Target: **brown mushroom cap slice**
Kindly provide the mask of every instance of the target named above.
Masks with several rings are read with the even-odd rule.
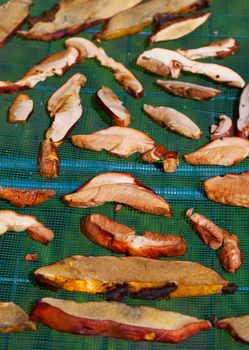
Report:
[[[211,128],[211,140],[222,139],[223,137],[232,136],[233,136],[234,132],[233,120],[225,115],[222,115],[219,117],[220,121],[219,125],[212,125]]]
[[[144,52],[138,57],[137,64],[142,67],[155,73],[162,75],[161,72],[162,68],[156,71],[153,67],[155,62],[157,62],[168,71],[168,76],[172,76],[174,78],[178,78],[180,74],[181,70],[198,74],[206,75],[207,76],[215,81],[222,83],[226,83],[227,85],[240,88],[244,87],[245,83],[241,76],[229,68],[220,65],[209,63],[204,63],[191,60],[187,58],[175,51],[166,49],[159,48],[155,48]]]
[[[51,178],[51,179],[56,178],[59,174],[60,160],[58,152],[57,145],[50,139],[45,139],[42,143],[40,147],[39,154],[39,160],[38,158],[39,166],[39,170],[42,177]]]
[[[192,60],[200,59],[202,58],[213,57],[224,58],[237,52],[239,48],[239,44],[238,41],[230,37],[220,41],[211,42],[209,45],[195,49],[177,49],[177,52],[186,57]]]
[[[215,326],[219,328],[229,330],[234,338],[249,344],[249,315],[247,314],[248,315],[244,315],[237,317],[226,318],[215,322]]]
[[[56,195],[56,191],[47,189],[41,190],[31,190],[27,189],[9,188],[0,187],[0,199],[4,199],[8,201],[13,205],[20,207],[31,206],[35,206],[39,205],[52,198]]]
[[[98,175],[93,178],[74,193],[68,194],[63,197],[64,202],[71,207],[85,208],[98,206],[110,202],[115,202],[128,205],[139,211],[152,214],[166,216],[172,216],[172,210],[169,203],[150,189],[146,187],[132,175],[127,173],[110,172]]]
[[[144,108],[145,112],[149,114],[150,117],[161,125],[168,128],[172,131],[189,138],[194,139],[199,139],[203,134],[199,128],[190,118],[178,111],[172,108],[162,106],[158,107],[144,104]]]
[[[98,131],[88,135],[72,135],[72,141],[74,145],[81,148],[86,149],[97,151],[105,150],[110,152],[112,154],[117,156],[126,158],[133,154],[137,152],[143,153],[149,150],[155,146],[155,141],[150,137],[146,134],[138,130],[131,128],[127,128],[116,126],[114,126],[109,128]]]
[[[190,164],[195,165],[216,165],[229,166],[237,164],[246,158],[249,154],[249,140],[244,139],[239,137],[225,137],[222,139],[217,139],[213,141],[202,147],[196,151],[185,156],[185,160]]]
[[[230,235],[227,231],[224,235],[223,247],[221,249],[219,253],[219,257],[221,264],[224,269],[225,270],[231,273],[236,273],[238,269],[239,270],[242,265],[243,261],[243,254],[240,247],[240,242],[238,238],[235,234]]]
[[[67,300],[48,298],[43,298],[38,303],[33,310],[31,317],[34,321],[42,323],[50,327],[60,331],[84,335],[97,335],[110,336],[116,338],[126,339],[139,341],[139,340],[167,342],[172,343],[178,343],[187,339],[200,331],[209,330],[211,326],[210,322],[181,314],[149,307],[132,307],[122,303],[114,302],[91,302],[79,303],[71,300]]]
[[[33,110],[34,105],[33,101],[29,96],[25,94],[20,94],[22,95],[18,95],[11,107],[10,106],[8,120],[11,123],[25,122],[29,117]]]
[[[248,138],[249,136],[249,84],[247,84],[243,90],[241,96],[240,95],[239,112],[239,117],[237,121],[237,128],[240,136],[246,138]]]
[[[0,333],[8,333],[21,331],[26,330],[31,330],[35,331],[37,327],[35,323],[34,322],[30,320],[29,315],[20,307],[14,303],[12,302],[0,302]]]

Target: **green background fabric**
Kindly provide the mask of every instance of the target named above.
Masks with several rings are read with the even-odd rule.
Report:
[[[47,296],[85,301],[93,300],[100,301],[106,297],[62,291],[53,292],[34,284],[33,271],[39,267],[72,255],[111,255],[112,253],[92,243],[80,233],[79,223],[84,216],[91,213],[101,213],[133,227],[141,234],[145,230],[183,235],[188,244],[188,254],[180,259],[202,263],[214,269],[239,286],[237,293],[229,296],[219,296],[153,301],[129,299],[123,300],[130,305],[147,305],[208,319],[214,316],[221,318],[249,313],[248,224],[248,209],[224,206],[210,201],[204,195],[203,180],[230,172],[239,173],[249,169],[249,158],[235,167],[190,166],[182,159],[176,174],[165,174],[159,164],[144,164],[137,153],[127,160],[114,157],[105,152],[95,152],[80,150],[72,145],[69,138],[59,150],[61,161],[60,176],[55,180],[46,180],[39,175],[37,164],[38,148],[51,121],[46,109],[48,99],[73,73],[82,72],[87,76],[88,84],[80,91],[84,113],[71,134],[90,133],[114,124],[95,101],[95,93],[103,84],[113,89],[132,113],[133,119],[131,126],[148,133],[159,143],[163,143],[168,149],[179,151],[182,156],[193,151],[209,141],[209,127],[218,120],[219,115],[226,114],[236,120],[238,116],[238,103],[241,90],[228,88],[203,77],[184,73],[180,80],[221,88],[223,93],[212,101],[204,102],[194,101],[168,95],[154,83],[157,77],[142,70],[135,64],[137,56],[147,48],[147,39],[151,28],[146,28],[141,34],[101,44],[108,54],[128,67],[141,79],[146,90],[143,99],[136,100],[127,94],[114,79],[111,71],[102,67],[93,59],[74,67],[62,77],[52,77],[26,93],[34,100],[34,112],[26,125],[15,125],[7,123],[7,112],[16,95],[0,95],[0,185],[25,188],[53,188],[59,193],[55,198],[38,207],[21,209],[15,208],[4,201],[0,201],[0,209],[12,209],[18,212],[35,215],[39,220],[55,231],[55,238],[47,247],[31,240],[26,233],[6,233],[0,240],[0,300],[15,302],[29,312],[39,299]],[[118,212],[114,212],[114,203],[91,209],[75,209],[67,207],[60,199],[62,195],[71,192],[95,175],[107,171],[118,171],[129,172],[169,201],[173,207],[174,216],[169,218],[139,213],[127,207]],[[178,345],[142,342],[138,343],[103,337],[83,337],[60,333],[39,324],[38,332],[27,331],[15,334],[0,335],[0,349],[50,349],[54,350],[71,349],[103,350],[156,349],[243,349],[247,346],[237,342],[226,332],[216,329],[201,333]],[[163,42],[154,46],[173,49],[180,48],[194,48],[232,36],[239,40],[240,48],[238,53],[223,60],[211,59],[206,61],[223,64],[237,71],[247,82],[249,73],[248,61],[249,11],[249,2],[245,0],[214,0],[211,9],[213,13],[208,22],[187,37],[171,42]],[[207,216],[220,226],[238,235],[244,255],[244,264],[236,275],[225,273],[220,266],[217,253],[204,245],[186,218],[185,211],[194,206],[195,211]],[[63,48],[64,39],[48,42],[28,41],[16,36],[0,52],[0,79],[14,81],[20,77],[31,67],[50,54]],[[168,106],[175,108],[191,117],[205,133],[198,142],[171,133],[148,118],[142,110],[143,103]],[[36,1],[32,9],[33,16],[54,5],[55,1]],[[40,254],[39,262],[25,262],[25,254],[34,252]],[[80,35],[90,39],[98,29],[94,28]]]

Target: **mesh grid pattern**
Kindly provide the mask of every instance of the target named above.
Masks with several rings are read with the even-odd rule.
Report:
[[[112,255],[88,240],[78,231],[81,218],[90,213],[101,213],[123,223],[135,227],[138,233],[148,230],[182,235],[188,243],[188,253],[181,259],[199,262],[211,267],[239,286],[237,293],[231,296],[213,296],[172,300],[148,301],[128,299],[124,301],[131,305],[147,305],[204,318],[237,316],[249,312],[248,225],[248,210],[244,208],[229,207],[211,202],[204,196],[203,181],[208,178],[230,172],[239,173],[249,169],[249,159],[232,168],[190,166],[183,161],[175,174],[164,174],[160,165],[144,164],[137,154],[126,160],[115,158],[105,152],[82,151],[73,146],[69,138],[59,150],[61,161],[60,177],[55,180],[47,180],[40,177],[37,166],[37,154],[39,146],[51,121],[46,111],[47,102],[52,93],[77,71],[87,75],[88,83],[81,91],[84,113],[72,133],[89,133],[113,125],[110,119],[95,102],[95,92],[104,84],[115,91],[132,113],[133,119],[131,126],[148,133],[159,143],[163,143],[171,150],[177,150],[183,155],[193,151],[208,141],[210,124],[217,122],[219,114],[226,114],[236,119],[240,91],[219,85],[203,77],[184,74],[182,80],[220,88],[224,91],[212,101],[198,102],[168,95],[155,83],[157,77],[142,70],[135,64],[137,56],[147,48],[148,27],[138,35],[102,43],[103,48],[115,59],[126,64],[141,80],[145,87],[145,96],[139,101],[127,95],[114,79],[112,73],[91,59],[74,67],[61,78],[53,76],[26,93],[34,100],[35,109],[27,125],[13,125],[6,122],[7,112],[16,95],[0,95],[0,185],[24,188],[53,188],[59,193],[55,198],[36,208],[16,209],[17,212],[31,214],[55,231],[55,239],[46,247],[29,239],[26,233],[6,233],[0,240],[0,300],[15,302],[29,312],[39,299],[47,296],[70,299],[79,301],[104,300],[104,296],[95,296],[82,293],[72,293],[64,291],[54,292],[37,286],[33,279],[33,271],[39,267],[72,255]],[[114,203],[91,209],[75,209],[66,207],[60,200],[61,196],[73,191],[94,175],[108,171],[120,171],[132,173],[146,185],[171,202],[174,214],[172,219],[139,213],[127,207],[118,212],[114,212]],[[180,349],[241,349],[246,347],[236,341],[226,332],[216,329],[199,334],[179,345],[125,341],[102,337],[85,337],[62,334],[39,324],[38,332],[24,332],[0,336],[0,349],[45,349],[130,350],[135,348],[139,350]],[[211,59],[206,61],[220,63],[232,68],[242,75],[245,81],[249,81],[248,57],[249,1],[214,0],[212,4],[213,14],[207,23],[185,38],[170,42],[160,43],[155,46],[173,49],[180,47],[197,47],[205,45],[209,42],[231,36],[239,40],[240,49],[237,54],[222,61]],[[196,212],[204,214],[221,226],[239,235],[244,256],[244,265],[235,276],[224,272],[220,266],[217,254],[204,245],[186,219],[185,210],[194,206]],[[1,51],[0,74],[2,80],[16,80],[32,66],[48,55],[62,49],[64,40],[49,42],[27,41],[15,36]],[[204,136],[197,142],[171,133],[150,120],[142,109],[144,103],[149,104],[170,106],[190,116],[204,132]],[[36,15],[55,4],[54,0],[35,1],[31,13]],[[31,263],[24,261],[25,254],[33,252],[39,253],[40,261]],[[94,28],[80,35],[90,39],[98,29]],[[6,202],[0,200],[0,209],[15,209]]]

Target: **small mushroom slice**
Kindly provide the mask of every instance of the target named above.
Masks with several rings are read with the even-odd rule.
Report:
[[[212,125],[211,128],[211,141],[218,139],[222,139],[224,137],[233,136],[234,132],[233,120],[225,115],[222,115],[219,117],[220,121],[219,125]]]
[[[126,127],[130,124],[131,120],[131,116],[130,111],[123,106],[123,103],[113,91],[107,87],[103,86],[102,88],[98,90],[96,96],[97,96],[97,100],[99,103],[117,125],[122,127]]]
[[[160,20],[154,32],[150,37],[149,42],[151,43],[163,41],[173,40],[184,37],[192,32],[202,25],[207,21],[211,14],[211,11],[206,13],[201,13],[193,14],[189,16],[178,16],[171,18],[169,15]]]
[[[164,145],[160,145],[156,147],[155,147],[148,151],[144,153],[142,157],[144,161],[151,163],[158,162],[156,161],[161,161],[163,162],[164,172],[169,173],[174,173],[179,165],[179,153],[174,151],[168,151],[165,147]]]
[[[245,86],[245,82],[240,75],[235,72],[229,68],[220,65],[209,63],[204,63],[196,61],[191,60],[182,55],[175,51],[166,49],[159,48],[155,48],[144,52],[138,57],[137,64],[138,65],[154,73],[167,77],[178,78],[182,70],[188,72],[205,75],[214,80],[221,83],[225,83],[230,86],[239,88],[243,88]]]
[[[17,97],[12,105],[9,110],[8,122],[13,123],[26,122],[33,110],[34,105],[33,101],[29,96],[25,94],[22,94]]]
[[[39,261],[39,255],[36,253],[28,253],[27,255],[26,253],[25,260],[28,262],[35,262]]]
[[[237,128],[239,135],[240,136],[244,138],[249,138],[249,84],[247,84],[243,90],[241,96],[240,95],[239,112],[239,117],[237,121]]]
[[[179,81],[166,80],[156,80],[157,84],[161,86],[163,88],[168,92],[174,95],[191,99],[200,100],[207,100],[211,99],[215,97],[221,93],[221,90],[216,89],[205,86]]]
[[[40,147],[39,154],[39,170],[42,177],[50,178],[52,179],[57,177],[59,173],[60,161],[60,160],[56,144],[50,139],[45,139],[42,143]]]
[[[228,232],[225,232],[224,237],[223,246],[219,252],[219,256],[221,264],[225,270],[231,273],[235,273],[242,266],[243,260],[243,255],[240,246],[240,242],[238,238],[235,234],[230,235]]]
[[[207,144],[191,154],[185,155],[185,159],[189,164],[196,165],[216,165],[229,166],[234,165],[239,163],[243,160],[248,157],[249,153],[249,141],[239,137],[225,137],[222,139],[217,139]]]
[[[148,307],[132,307],[122,303],[114,302],[87,302],[81,303],[71,300],[67,300],[48,298],[43,298],[38,303],[33,310],[31,317],[33,321],[40,322],[47,326],[60,331],[83,335],[99,335],[138,341],[154,341],[174,343],[179,343],[187,339],[200,331],[208,330],[212,327],[209,321],[199,319],[174,312]]]
[[[35,331],[37,327],[35,322],[31,321],[28,314],[20,307],[14,303],[12,302],[0,302],[0,333],[8,333],[17,332],[25,330],[31,330]]]
[[[149,150],[155,146],[155,141],[150,137],[146,134],[142,132],[132,128],[127,128],[116,126],[114,126],[109,128],[98,131],[88,135],[76,135],[72,136],[72,141],[74,145],[80,148],[97,151],[105,150],[116,156],[127,158],[136,152],[143,153]]]
[[[202,58],[213,57],[224,58],[237,52],[239,48],[239,44],[238,41],[230,37],[229,38],[219,41],[211,42],[209,45],[195,49],[177,49],[177,52],[186,57],[192,60],[200,59]]]
[[[160,257],[175,256],[181,256],[185,254],[187,250],[187,245],[185,241],[182,237],[175,235],[160,234],[153,232],[144,232],[143,236],[136,235],[136,231],[131,228],[100,214],[92,214],[85,217],[81,222],[81,232],[85,234],[88,239],[110,250],[115,253],[120,253],[133,256],[139,256],[154,259],[159,259]]]
[[[234,338],[249,344],[249,314],[245,315],[244,315],[237,317],[226,318],[215,322],[215,326],[222,329],[229,330]]]
[[[204,134],[195,123],[189,118],[187,116],[172,108],[162,106],[156,107],[149,105],[144,104],[144,109],[147,114],[148,113],[151,118],[157,122],[162,126],[167,128],[176,133],[192,139],[198,139]]]
[[[79,188],[77,192],[65,195],[63,199],[68,206],[82,208],[95,207],[110,202],[115,202],[128,205],[139,211],[152,214],[166,216],[172,216],[172,210],[169,203],[167,202],[153,191],[145,186],[132,175],[127,173],[112,172],[108,172],[96,176]]]
[[[218,176],[207,180],[204,183],[205,192],[210,200],[227,205],[241,206],[244,207],[249,208],[249,171],[239,174],[227,174],[223,177]]]
[[[112,58],[108,56],[102,48],[98,47],[90,41],[86,39],[77,37],[73,37],[65,41],[66,47],[70,47],[75,48],[80,52],[81,58],[83,60],[87,59],[85,55],[87,52],[87,58],[95,58],[99,61],[102,66],[112,69],[114,72],[114,77],[127,92],[136,98],[140,98],[143,96],[144,90],[142,83],[136,78],[137,77],[121,63],[116,61]]]
[[[20,207],[31,206],[35,206],[39,205],[52,198],[56,195],[56,191],[47,189],[43,190],[32,190],[24,189],[12,188],[8,188],[0,187],[0,199],[4,199],[8,201],[13,205]]]
[[[29,235],[32,239],[44,244],[48,244],[54,237],[54,232],[45,226],[40,222],[34,216],[28,215],[22,215],[10,210],[0,210],[0,236],[1,236],[8,231],[13,231],[18,232],[26,230],[28,231]]]

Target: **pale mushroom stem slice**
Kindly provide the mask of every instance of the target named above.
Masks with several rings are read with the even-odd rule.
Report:
[[[219,125],[212,125],[211,128],[211,141],[218,139],[222,139],[224,137],[233,136],[234,134],[234,127],[233,122],[230,118],[225,115],[221,115],[219,118],[220,120]]]
[[[50,139],[45,139],[41,144],[40,146],[38,158],[39,167],[40,175],[47,178],[54,179],[54,178],[58,177],[59,173],[60,164],[60,160],[58,152],[58,148],[56,144]]]
[[[39,205],[52,198],[56,195],[56,191],[47,189],[41,190],[10,188],[8,188],[0,187],[0,199],[3,199],[8,201],[13,205],[20,207],[31,206],[35,206]]]
[[[37,328],[36,323],[30,320],[29,315],[20,307],[14,303],[12,302],[0,302],[0,333],[8,333],[17,332],[25,330],[30,330],[35,331]]]
[[[244,138],[249,138],[249,84],[247,84],[243,90],[241,96],[240,95],[239,110],[239,117],[237,121],[237,128],[239,135],[240,136]]]
[[[243,255],[242,251],[240,247],[240,242],[237,236],[238,235],[233,234],[231,235],[227,232],[224,236],[223,246],[220,251],[219,253],[219,257],[221,264],[224,269],[225,270],[231,273],[235,273],[241,268],[243,261]]]
[[[10,106],[8,118],[8,122],[13,123],[19,123],[26,122],[33,110],[34,105],[33,101],[29,96],[25,94],[20,94],[22,95],[18,95],[11,107]]]
[[[238,340],[249,344],[249,314],[248,314],[240,316],[227,318],[220,320],[215,321],[215,326],[222,329],[229,330],[234,338]]]

